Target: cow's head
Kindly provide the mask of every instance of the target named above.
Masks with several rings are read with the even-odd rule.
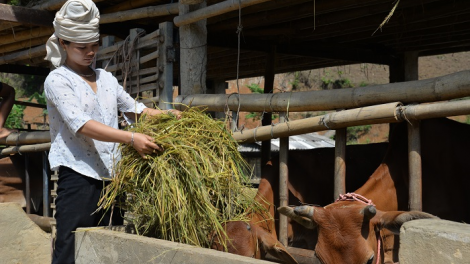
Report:
[[[403,223],[411,220],[437,217],[426,213],[415,211],[403,212],[405,211],[392,211],[386,212],[378,210],[372,205],[368,205],[358,202],[336,202],[325,207],[307,206],[299,206],[294,208],[288,207],[280,207],[278,211],[306,227],[310,229],[318,228],[318,241],[315,248],[315,253],[318,259],[324,264],[342,263],[361,264],[368,264],[383,263],[383,249],[379,246],[381,242],[380,231],[385,228],[389,230],[395,234],[399,234],[399,230]],[[380,257],[379,261],[376,260]]]
[[[239,221],[230,221],[224,224],[226,235],[225,243],[227,246],[226,251],[235,254],[260,259],[264,259],[266,254],[268,253],[288,264],[297,264],[297,261],[288,253],[286,249],[277,239],[274,234],[262,227],[258,223]],[[221,251],[225,251],[219,237],[215,235],[211,248]]]

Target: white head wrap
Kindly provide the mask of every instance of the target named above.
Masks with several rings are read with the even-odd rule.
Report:
[[[76,43],[90,43],[99,41],[99,22],[100,16],[99,11],[94,2],[90,0],[68,0],[56,14],[53,24],[54,26],[55,32],[49,39],[46,44],[47,55],[46,55],[45,60],[51,61],[54,66],[57,67],[61,66],[65,61],[66,57],[66,53],[60,46],[58,39],[61,39]]]

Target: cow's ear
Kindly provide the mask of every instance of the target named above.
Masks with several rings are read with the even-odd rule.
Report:
[[[419,211],[390,211],[388,212],[383,212],[380,217],[380,221],[379,225],[384,228],[388,229],[397,235],[400,233],[400,228],[404,223],[412,220],[423,219],[435,219],[439,217],[423,212]]]
[[[292,219],[305,227],[309,229],[315,229],[317,226],[316,222],[313,221],[313,219],[299,215],[300,214],[295,213],[293,208],[284,206],[278,208],[278,212]]]
[[[270,233],[261,228],[259,228],[257,232],[259,241],[265,252],[266,252],[278,259],[287,264],[298,264],[298,263],[281,243]]]

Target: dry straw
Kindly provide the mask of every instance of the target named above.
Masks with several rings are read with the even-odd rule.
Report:
[[[152,136],[157,144],[166,150],[162,153],[148,156],[144,160],[131,146],[121,144],[122,158],[117,165],[115,177],[100,201],[102,207],[109,210],[116,198],[126,194],[133,197],[125,203],[139,234],[162,239],[204,247],[210,246],[213,235],[223,235],[224,231],[221,223],[231,220],[248,220],[246,215],[250,212],[264,210],[245,189],[249,181],[250,171],[248,165],[237,150],[238,144],[227,130],[224,122],[214,120],[199,108],[190,108],[182,113],[182,118],[178,121],[173,115],[147,116],[128,130]]]

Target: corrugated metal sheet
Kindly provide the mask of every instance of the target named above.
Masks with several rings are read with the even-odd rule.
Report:
[[[317,133],[311,133],[307,134],[294,136],[289,136],[289,150],[300,150],[320,148],[335,147],[335,141],[325,136],[320,135]],[[261,152],[261,142],[254,142],[256,143],[245,144],[241,144],[238,149],[241,152]],[[271,151],[279,151],[280,139],[271,139]]]

